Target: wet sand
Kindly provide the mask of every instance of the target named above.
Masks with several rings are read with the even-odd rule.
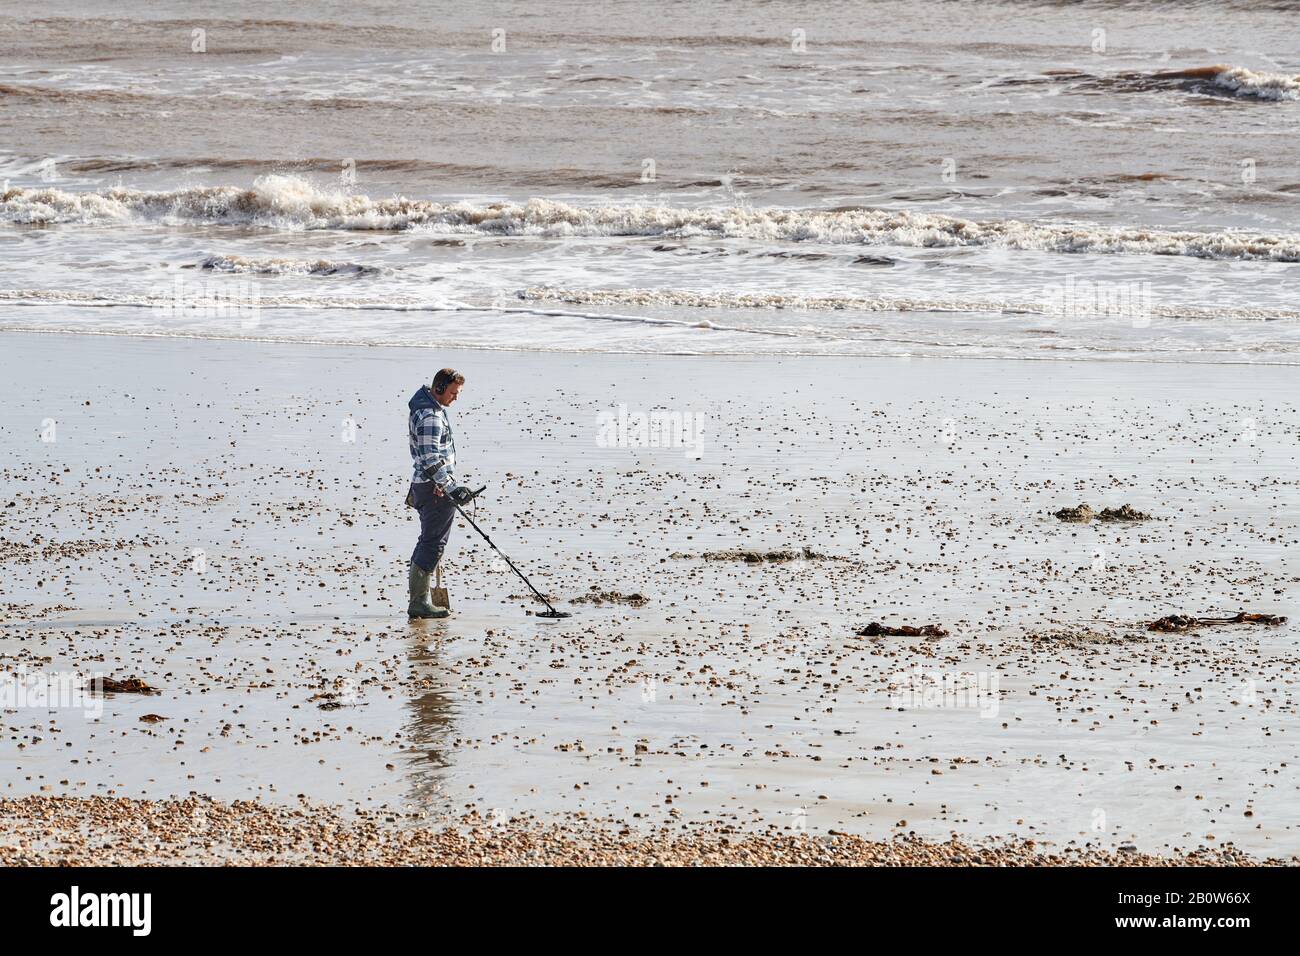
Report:
[[[332,347],[3,333],[0,667],[144,679],[158,695],[106,694],[99,720],[76,708],[4,708],[0,797],[202,798],[365,815],[379,829],[462,832],[465,814],[531,831],[578,826],[651,840],[717,829],[764,838],[841,835],[872,841],[1020,845],[1049,856],[1081,849],[1164,856],[1205,847],[1276,859],[1300,853],[1295,716],[1297,566],[1300,423],[1286,368],[878,359],[659,357]],[[408,625],[404,573],[416,526],[406,508],[405,399],[443,363],[460,367],[470,379],[454,412],[463,473],[489,488],[477,513],[485,530],[574,618],[553,624],[533,619],[523,586],[461,522],[447,562],[455,617]],[[701,441],[688,447],[611,447],[600,414],[700,414]],[[1142,625],[1170,613],[1225,617],[1243,610],[1289,616],[1282,627],[1241,624],[1162,634]],[[1129,505],[1151,521],[1072,523],[1053,513],[1085,503],[1097,511]],[[870,623],[943,626],[947,637],[865,637],[855,633]],[[906,691],[966,676],[979,679],[980,697]],[[795,551],[787,562],[706,559],[732,550]]]

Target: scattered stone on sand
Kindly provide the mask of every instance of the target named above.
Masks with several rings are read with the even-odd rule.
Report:
[[[1185,632],[1201,627],[1245,623],[1260,624],[1268,626],[1279,626],[1286,623],[1287,617],[1256,613],[1240,612],[1234,616],[1225,618],[1201,618],[1185,615],[1169,615],[1147,624],[1147,630],[1171,633]]]
[[[159,692],[141,679],[132,676],[120,681],[110,677],[94,677],[89,684],[92,693],[127,693],[154,694]]]
[[[179,865],[516,866],[1094,866],[1277,866],[1293,864],[1295,859],[1254,857],[1232,846],[1152,854],[1130,845],[1122,851],[1075,847],[1049,850],[1034,840],[1012,838],[975,845],[958,839],[930,840],[910,834],[881,842],[833,831],[825,835],[752,833],[719,824],[636,830],[581,819],[547,825],[523,819],[490,820],[473,811],[435,826],[397,817],[390,811],[358,808],[345,816],[343,809],[306,803],[280,807],[255,801],[222,802],[203,797],[140,800],[118,797],[30,796],[0,800],[0,866]]]
[[[317,702],[317,705],[320,710],[329,711],[337,710],[344,706],[338,693],[327,691],[314,694],[308,698],[308,702]]]
[[[1151,515],[1136,510],[1126,503],[1119,508],[1105,508],[1098,514],[1098,520],[1103,522],[1116,521],[1142,521],[1153,520]]]
[[[1134,522],[1151,520],[1151,515],[1138,511],[1128,504],[1123,505],[1118,508],[1105,508],[1100,512],[1096,512],[1085,502],[1073,508],[1067,508],[1059,510],[1053,513],[1055,517],[1064,522],[1073,523],[1089,523],[1094,520],[1105,522]]]
[[[889,626],[876,622],[871,622],[865,627],[855,632],[859,636],[875,637],[882,636],[927,637],[941,638],[949,636],[949,632],[940,626],[933,624],[919,627],[906,625],[896,626]]]
[[[147,723],[158,723],[166,720],[169,718],[156,714],[151,713],[142,715],[139,717],[139,721]]]
[[[1066,508],[1054,512],[1054,516],[1063,522],[1078,523],[1089,523],[1094,519],[1095,513],[1090,506],[1085,503],[1073,508]]]
[[[0,562],[13,562],[19,564],[47,564],[61,559],[84,558],[94,554],[110,551],[120,552],[132,548],[156,546],[163,540],[155,536],[141,534],[128,539],[105,540],[81,539],[56,542],[46,540],[39,536],[30,541],[22,541],[0,538]]]
[[[1156,610],[1226,616],[1256,606],[1287,614],[1299,580],[1300,486],[1287,478],[1285,453],[1261,445],[1262,464],[1239,474],[1215,459],[1238,460],[1221,438],[1246,412],[1234,402],[1185,421],[1170,442],[1148,440],[1163,400],[1097,405],[1119,422],[1080,472],[1051,415],[1011,428],[1020,397],[951,406],[950,396],[858,396],[833,415],[817,404],[780,423],[736,397],[733,468],[646,456],[644,467],[510,474],[493,441],[482,444],[484,470],[505,473],[508,550],[547,594],[584,596],[591,585],[654,596],[655,615],[608,603],[588,620],[535,628],[521,610],[543,606],[468,527],[454,537],[458,615],[442,625],[406,623],[406,552],[414,529],[397,496],[373,495],[339,474],[332,443],[305,444],[286,460],[278,443],[247,440],[334,407],[376,412],[406,400],[405,387],[362,393],[362,380],[323,371],[311,380],[350,384],[323,396],[293,383],[208,389],[213,407],[172,413],[174,392],[124,380],[111,414],[81,427],[113,430],[135,421],[91,485],[38,441],[15,443],[0,520],[7,598],[0,670],[152,675],[170,724],[131,725],[148,706],[140,696],[106,697],[106,724],[67,710],[6,723],[9,793],[205,793],[283,803],[301,791],[352,812],[381,804],[409,823],[408,800],[434,827],[443,806],[517,811],[544,822],[567,810],[614,816],[613,825],[685,827],[721,817],[748,832],[792,834],[790,811],[830,794],[807,830],[836,826],[878,841],[901,818],[931,839],[1035,836],[1042,851],[1061,852],[1070,840],[1134,840],[1147,853],[1195,848],[1210,833],[1260,855],[1296,853],[1295,762],[1284,768],[1286,695],[1263,694],[1257,707],[1229,706],[1244,675],[1266,688],[1294,686],[1297,658],[1240,638],[1286,634],[1248,624],[1176,634],[1145,629]],[[998,719],[962,721],[959,737],[939,736],[923,714],[879,713],[895,674],[909,664],[1003,676]],[[1101,504],[1141,500],[1158,509],[1156,521],[1075,529],[1109,546],[1037,548],[1054,503],[1087,495]],[[555,414],[489,403],[474,406],[479,429],[524,426],[532,438],[578,434],[608,401],[603,391]],[[965,453],[912,460],[918,422],[950,416],[980,437]],[[781,563],[708,562],[699,553],[727,548],[799,550],[814,539],[831,560]],[[950,638],[852,636],[862,615],[946,623]],[[202,573],[178,536],[145,547],[136,532],[196,526],[197,515],[219,545]],[[77,347],[92,358],[69,373],[130,366],[127,339]],[[15,391],[13,417],[40,422],[61,393]],[[1122,730],[1153,727],[1132,774],[1113,766],[1130,739]],[[448,786],[426,793],[424,751],[446,762]],[[1099,804],[1120,827],[1107,835],[1088,830],[1088,814]],[[663,713],[705,714],[705,721],[645,720],[648,695]],[[20,559],[45,551],[52,528],[64,529],[52,565]],[[313,692],[346,688],[340,709],[317,710]],[[195,358],[201,383],[235,363]],[[1267,397],[1271,421],[1293,420],[1292,405]],[[25,858],[53,863],[59,851],[32,841]],[[215,827],[211,842],[235,860],[242,851]],[[1060,758],[1055,740],[1099,742]],[[790,448],[790,469],[771,470],[770,453]],[[365,474],[391,468],[391,456],[360,461]],[[1036,809],[1024,798],[1059,786],[1059,795]],[[1153,793],[1192,801],[1172,815]],[[790,504],[801,481],[815,481],[818,493]],[[106,543],[88,567],[84,538]],[[574,495],[556,495],[554,481],[573,479]],[[175,437],[173,462],[152,458]],[[1040,458],[1050,446],[1068,461]]]
[[[616,591],[600,591],[593,585],[590,593],[569,600],[571,604],[593,604],[599,606],[606,603],[625,604],[635,607],[645,606],[649,599],[639,592],[635,592],[628,594]]]
[[[805,547],[800,550],[777,550],[763,551],[744,549],[735,549],[703,553],[700,557],[707,561],[741,561],[753,564],[768,562],[787,562],[801,559],[806,560],[828,560],[827,556]],[[670,557],[677,558],[694,558],[694,554],[675,552]]]
[[[1031,633],[1025,636],[1030,645],[1045,645],[1053,647],[1086,648],[1101,645],[1122,645],[1152,640],[1145,635],[1130,633],[1116,634],[1084,628],[1070,628]]]

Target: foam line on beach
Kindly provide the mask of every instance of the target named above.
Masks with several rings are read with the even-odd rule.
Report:
[[[832,295],[801,295],[781,293],[737,293],[658,289],[598,289],[578,290],[540,286],[527,288],[521,294],[523,298],[536,301],[557,301],[571,304],[724,309],[776,309],[871,312],[903,312],[1064,315],[1067,311],[1063,302],[984,299],[934,299],[886,296],[865,297]],[[1237,321],[1300,321],[1300,310],[1150,304],[1143,307],[1143,315],[1152,318],[1210,321],[1221,319]],[[1126,315],[1132,313],[1132,303],[1110,303],[1100,299],[1086,315],[1079,303],[1071,302],[1070,307],[1079,317]]]
[[[1132,302],[1111,303],[1102,299],[1088,307],[1072,302],[1067,310],[1062,302],[986,299],[931,299],[919,297],[707,292],[667,289],[570,289],[536,285],[518,292],[520,302],[615,306],[729,310],[845,311],[851,312],[1069,316],[1075,318],[1177,319],[1199,321],[1300,323],[1300,310],[1160,304],[1143,305],[1141,314],[1132,312]],[[458,301],[405,298],[289,295],[258,297],[247,304],[268,310],[334,310],[412,312],[469,312],[560,317],[779,336],[835,337],[835,329],[802,328],[796,331],[725,324],[710,320],[691,320],[641,314],[584,311],[535,305],[506,306],[497,301],[478,304]],[[191,301],[179,301],[173,293],[100,293],[71,290],[0,290],[0,303],[30,306],[62,306],[96,308],[142,308],[170,314],[194,311],[199,307],[224,304],[232,311],[239,309],[235,300],[205,299],[201,294]]]
[[[917,358],[965,361],[1015,361],[1040,362],[1098,360],[1178,365],[1194,357],[1215,356],[1209,364],[1275,367],[1300,367],[1300,358],[1274,348],[1147,348],[1137,352],[1121,347],[1085,344],[1044,346],[1043,351],[1003,354],[972,351],[972,344],[883,336],[867,340],[838,339],[844,347],[832,352],[796,346],[773,351],[719,350],[686,347],[679,343],[648,348],[633,348],[624,343],[595,347],[565,343],[550,345],[531,343],[505,344],[478,341],[408,340],[395,341],[382,337],[334,339],[298,334],[274,336],[243,331],[237,333],[195,329],[87,328],[83,326],[27,326],[0,323],[0,332],[58,336],[62,335],[169,340],[183,340],[356,348],[415,348],[433,350],[450,348],[503,353],[623,354],[711,358],[723,356],[766,356],[838,358]],[[934,347],[934,352],[912,352],[912,347]],[[907,351],[897,351],[883,346],[906,345]],[[1242,358],[1247,354],[1272,357]]]
[[[1135,228],[1113,229],[1090,223],[1044,224],[1010,219],[979,221],[929,213],[854,207],[823,209],[736,206],[682,207],[647,204],[577,205],[537,198],[521,203],[441,202],[395,196],[385,199],[325,189],[297,176],[269,175],[258,178],[250,188],[218,186],[152,192],[120,187],[99,191],[72,192],[54,188],[9,187],[0,193],[0,221],[17,224],[135,225],[238,225],[290,230],[421,231],[499,236],[729,238],[826,244],[934,248],[983,246],[1011,250],[1104,254],[1163,255],[1247,261],[1300,262],[1300,235],[1235,231],[1201,232]]]
[[[506,306],[491,303],[477,304],[453,301],[408,300],[314,296],[262,296],[243,304],[261,310],[308,310],[331,309],[366,311],[418,312],[470,312],[560,317],[787,337],[817,334],[812,330],[801,332],[722,325],[708,321],[689,321],[655,316],[583,311],[541,306]],[[150,309],[166,315],[196,313],[203,308],[224,308],[233,314],[239,314],[241,304],[234,300],[197,298],[180,304],[171,293],[145,294],[111,294],[82,292],[71,290],[0,290],[0,303],[31,306],[55,306]]]

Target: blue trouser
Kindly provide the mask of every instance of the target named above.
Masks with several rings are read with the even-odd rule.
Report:
[[[434,482],[412,483],[413,499],[420,518],[421,533],[411,558],[412,562],[425,571],[432,571],[441,558],[449,537],[455,515],[455,508],[450,496],[436,494]]]

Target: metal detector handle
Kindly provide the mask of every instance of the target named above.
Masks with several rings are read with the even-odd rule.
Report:
[[[440,459],[431,466],[424,470],[426,477],[433,481],[435,473],[446,464],[446,459]],[[464,503],[468,503],[476,498],[486,490],[487,486],[485,485],[471,493]]]

